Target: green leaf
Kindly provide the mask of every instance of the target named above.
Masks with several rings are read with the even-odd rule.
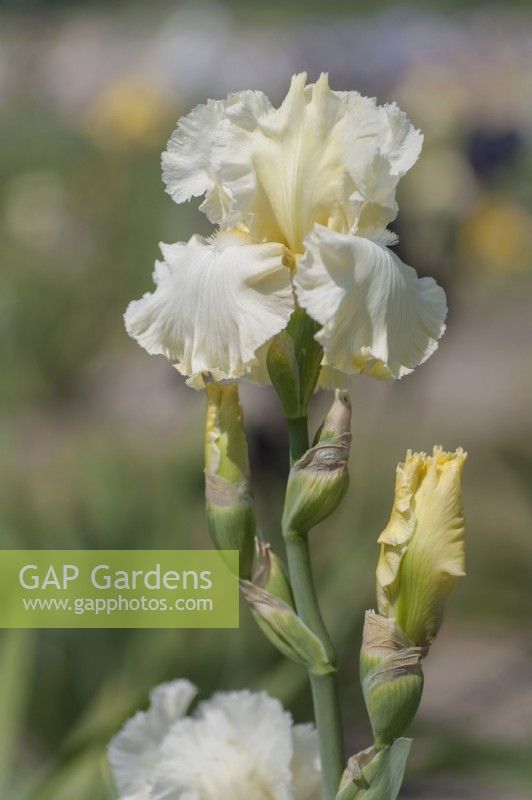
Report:
[[[95,797],[107,800],[114,800],[116,794],[110,781],[106,760],[100,748],[82,750],[77,757],[70,760],[53,773],[50,778],[38,790],[39,800],[79,800],[88,800]],[[35,800],[36,794],[30,799]]]
[[[14,750],[19,735],[31,682],[31,670],[34,634],[29,630],[11,630],[3,633],[0,643],[0,796],[5,797],[11,770],[11,761],[14,755]]]

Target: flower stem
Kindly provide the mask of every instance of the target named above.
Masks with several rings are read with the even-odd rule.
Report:
[[[308,427],[308,417],[303,417],[287,419],[289,439],[290,459],[291,466],[309,449]]]
[[[345,763],[340,705],[336,672],[321,676],[309,674],[317,729],[319,739],[322,768],[322,800],[335,800]],[[292,530],[284,532],[286,545],[290,578],[298,615],[321,640],[326,650],[331,664],[336,667],[336,653],[320,612],[313,575],[307,535]],[[291,463],[301,457],[308,448],[308,425],[306,416],[301,418],[288,420]]]

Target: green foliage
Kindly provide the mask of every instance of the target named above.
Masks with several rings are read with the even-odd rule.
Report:
[[[13,764],[15,745],[22,731],[25,716],[33,664],[33,651],[34,633],[28,630],[3,630],[0,640],[0,796],[5,796],[14,779]]]

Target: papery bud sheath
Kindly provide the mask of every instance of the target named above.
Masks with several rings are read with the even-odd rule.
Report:
[[[426,653],[423,648],[410,646],[393,621],[369,611],[366,613],[360,659],[360,674],[364,696],[373,731],[375,746],[381,748],[390,744],[405,732],[416,713],[422,696],[424,681],[421,662]]]

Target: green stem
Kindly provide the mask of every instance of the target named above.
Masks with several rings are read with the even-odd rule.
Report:
[[[291,465],[301,457],[309,448],[308,429],[308,418],[306,416],[287,420],[289,437],[290,459]]]
[[[318,732],[322,770],[322,800],[335,800],[345,763],[340,705],[336,673],[331,673],[323,676],[309,674],[316,722]],[[307,536],[296,531],[284,531],[291,584],[298,615],[321,640],[332,664],[336,666],[336,653],[320,612],[313,575]],[[306,418],[288,420],[291,463],[297,460],[308,448],[308,426]]]
[[[324,676],[310,676],[312,694],[319,740],[320,754],[322,765],[322,800],[332,800],[336,798],[345,765],[345,757],[339,695],[335,673]]]

